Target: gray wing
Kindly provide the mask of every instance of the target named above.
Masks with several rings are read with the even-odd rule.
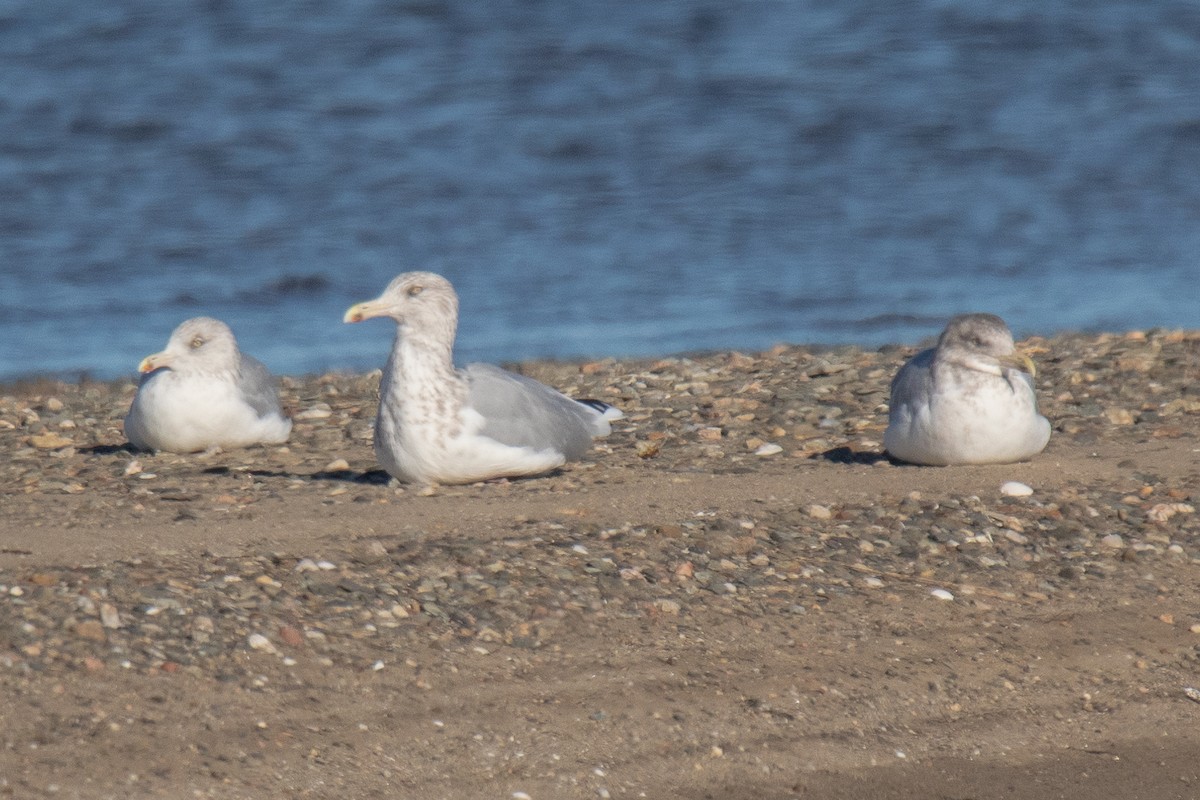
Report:
[[[601,415],[597,410],[582,404],[535,380],[486,364],[471,364],[463,371],[469,385],[466,404],[484,417],[485,423],[480,433],[506,445],[558,450],[568,459],[579,458],[590,448],[595,426]]]
[[[265,365],[252,357],[242,353],[238,377],[238,387],[247,403],[257,412],[260,417],[273,413],[282,415],[276,381]]]
[[[890,409],[894,412],[899,408],[922,398],[928,398],[933,391],[932,363],[936,352],[933,347],[920,352],[904,364],[893,379],[891,385]]]

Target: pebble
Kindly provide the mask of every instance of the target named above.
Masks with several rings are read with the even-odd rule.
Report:
[[[1147,518],[1155,522],[1165,522],[1178,514],[1190,514],[1195,512],[1194,507],[1187,503],[1178,502],[1174,503],[1160,503],[1153,506],[1147,513]]]
[[[272,653],[276,652],[276,648],[266,636],[256,633],[247,636],[247,643],[251,649]]]
[[[115,606],[109,603],[101,603],[99,609],[99,615],[101,623],[104,628],[113,629],[117,629],[121,627],[121,623],[120,616]]]
[[[298,413],[293,416],[293,420],[300,421],[319,420],[326,419],[332,416],[332,409],[327,403],[319,402]]]
[[[954,600],[954,595],[950,592],[944,589],[936,588],[930,591],[931,596],[938,599],[947,601]]]
[[[63,448],[73,444],[73,440],[55,433],[51,433],[37,434],[30,437],[30,444],[37,449],[54,450]]]
[[[1124,546],[1124,540],[1122,536],[1115,533],[1104,536],[1100,541],[1101,546],[1112,548],[1119,548]]]
[[[777,444],[768,442],[760,445],[755,449],[754,454],[758,456],[768,456],[777,454],[783,451],[783,448]]]
[[[107,636],[104,627],[99,621],[93,620],[87,620],[76,624],[74,631],[79,637],[99,642],[106,642]]]
[[[1104,414],[1111,424],[1118,426],[1133,425],[1136,420],[1132,412],[1124,408],[1109,408],[1104,411]]]
[[[827,520],[832,518],[832,513],[828,507],[817,504],[811,504],[806,509],[806,513],[811,517],[815,519]]]
[[[671,599],[660,599],[655,601],[654,605],[660,612],[671,615],[678,615],[681,611],[682,606],[679,602]]]
[[[304,641],[303,633],[295,627],[285,625],[280,627],[278,632],[280,640],[284,643],[292,647],[298,647],[302,645]]]
[[[1002,495],[1012,497],[1026,497],[1033,494],[1033,489],[1029,486],[1023,483],[1015,481],[1008,481],[999,488]]]

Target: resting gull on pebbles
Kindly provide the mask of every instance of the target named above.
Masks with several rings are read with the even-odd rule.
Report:
[[[1050,423],[1038,413],[1032,377],[1036,370],[1028,356],[1016,352],[1012,335],[1004,321],[995,315],[975,313],[952,317],[935,346],[919,353],[902,367],[892,381],[889,424],[884,437],[885,448],[894,458],[915,464],[934,465],[1005,463],[1026,460],[1044,449],[1050,434]]]
[[[173,332],[164,351],[145,357],[138,367],[143,376],[125,421],[125,435],[136,448],[184,453],[209,449],[242,447],[257,443],[281,443],[287,441],[293,423],[282,414],[275,381],[265,366],[250,356],[240,353],[234,335],[225,323],[213,318],[199,317],[183,321]]]
[[[374,436],[375,453],[386,471],[401,481],[431,485],[475,482],[495,478],[543,474],[587,453],[593,438],[610,433],[609,421],[623,416],[618,409],[596,400],[574,400],[537,381],[487,364],[474,364],[456,370],[451,359],[458,317],[458,298],[450,282],[435,273],[411,272],[398,275],[378,298],[349,308],[343,322],[352,323],[375,317],[391,317],[398,325],[392,352],[383,373]]]

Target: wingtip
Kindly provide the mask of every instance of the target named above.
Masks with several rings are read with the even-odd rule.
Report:
[[[579,399],[576,401],[598,412],[603,420],[610,421],[621,419],[625,416],[620,409],[608,403],[594,399]]]

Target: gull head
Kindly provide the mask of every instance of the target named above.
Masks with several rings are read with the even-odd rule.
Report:
[[[457,296],[450,282],[441,276],[430,272],[406,272],[394,278],[378,298],[356,304],[346,311],[343,318],[344,323],[355,323],[377,317],[387,317],[406,327],[422,330],[439,329],[449,324],[452,332],[457,320],[458,304]]]
[[[1026,354],[1016,350],[1012,334],[1006,323],[996,315],[984,313],[973,313],[953,316],[938,339],[937,350],[948,358],[959,361],[967,366],[1000,375],[1003,367],[1007,367],[1027,372],[1031,375],[1036,375],[1036,368],[1031,358]]]
[[[137,369],[143,374],[166,368],[182,372],[219,372],[235,369],[239,360],[239,352],[235,337],[229,327],[223,321],[206,317],[198,317],[184,321],[173,331],[164,350],[144,358]]]

